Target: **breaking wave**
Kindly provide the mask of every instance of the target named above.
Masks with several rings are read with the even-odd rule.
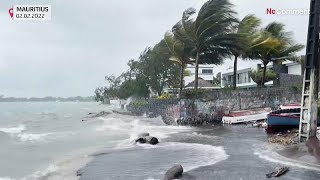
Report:
[[[20,140],[25,142],[28,141],[44,141],[46,136],[51,135],[49,134],[54,134],[52,133],[48,133],[38,134],[24,133],[20,133],[22,134],[17,134],[17,136]]]
[[[25,125],[21,124],[19,125],[14,127],[0,128],[0,132],[1,131],[10,135],[20,133],[24,131],[25,129],[26,131],[26,129]]]
[[[6,133],[7,134],[12,137],[16,138],[23,142],[33,142],[46,141],[48,136],[55,138],[63,137],[71,135],[75,135],[77,133],[71,132],[63,132],[57,133],[59,132],[38,133],[34,133],[26,132],[27,129],[25,125],[22,124],[14,127],[12,127],[0,128],[0,132]]]
[[[183,156],[186,158],[181,158],[177,160],[184,167],[184,171],[189,171],[200,167],[212,165],[224,160],[228,159],[229,155],[226,154],[226,152],[222,146],[216,146],[208,145],[193,143],[180,143],[172,142],[170,143],[164,143],[164,145],[160,145],[159,147],[160,149],[164,149],[168,151],[179,152],[183,152]]]
[[[13,179],[6,177],[0,177],[0,180],[13,180]]]

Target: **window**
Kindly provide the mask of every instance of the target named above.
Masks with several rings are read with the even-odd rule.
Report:
[[[202,69],[202,74],[213,74],[213,70],[211,69]]]

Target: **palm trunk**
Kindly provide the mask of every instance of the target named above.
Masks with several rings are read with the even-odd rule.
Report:
[[[267,65],[267,64],[264,63],[263,72],[262,81],[262,85],[260,86],[265,87],[266,71]]]
[[[180,85],[179,98],[181,98],[183,88],[184,84],[183,86],[184,75],[183,72],[184,74],[184,65],[181,65],[180,70]]]
[[[237,86],[237,80],[236,82],[237,78],[237,62],[238,56],[235,56],[234,62],[234,66],[233,79],[233,89],[236,90]]]
[[[195,73],[195,87],[193,88],[198,89],[198,77],[199,63],[199,52],[197,52],[196,60]]]

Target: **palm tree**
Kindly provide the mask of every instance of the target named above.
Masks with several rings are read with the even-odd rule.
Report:
[[[224,58],[231,55],[230,49],[235,48],[239,48],[241,41],[235,41],[239,37],[232,33],[232,24],[238,21],[234,16],[236,13],[231,9],[233,5],[227,0],[209,0],[203,5],[195,19],[191,18],[196,12],[195,8],[190,8],[184,11],[181,22],[176,26],[182,26],[186,33],[186,35],[180,34],[179,35],[180,40],[186,43],[192,44],[195,61],[195,89],[199,88],[198,87],[198,72],[199,64],[220,64],[223,62]]]
[[[257,30],[261,23],[261,20],[253,15],[250,14],[250,15],[245,16],[240,22],[236,24],[235,29],[235,34],[239,35],[239,39],[237,40],[241,40],[245,45],[243,46],[239,49],[232,49],[232,54],[234,57],[233,86],[234,89],[236,89],[237,69],[237,65],[238,57],[246,57],[246,53],[248,52],[248,46],[249,48],[252,42],[250,41],[252,40],[254,35],[256,34]]]
[[[181,22],[179,22],[172,28],[172,32],[169,31],[165,33],[165,41],[168,47],[172,53],[172,57],[169,59],[179,65],[180,69],[180,86],[179,97],[181,97],[182,92],[184,84],[183,85],[184,76],[185,72],[184,71],[187,65],[192,63],[191,56],[192,48],[189,44],[179,40],[179,34],[184,34],[185,37],[185,32],[181,25],[177,25]]]
[[[285,31],[284,26],[285,25],[281,23],[273,22],[269,24],[263,29],[262,29],[258,36],[254,37],[253,44],[250,48],[250,52],[248,54],[249,58],[254,59],[259,59],[262,63],[264,65],[263,69],[262,82],[263,82],[262,86],[264,87],[266,72],[266,68],[269,63],[274,60],[294,60],[298,58],[295,53],[303,49],[305,45],[299,44],[295,44],[292,38],[292,33]]]

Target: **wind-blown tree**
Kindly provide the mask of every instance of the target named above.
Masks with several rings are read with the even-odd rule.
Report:
[[[224,58],[231,55],[231,49],[241,47],[242,42],[236,40],[240,37],[232,33],[232,25],[238,20],[233,16],[236,14],[232,9],[232,4],[227,0],[209,0],[203,5],[195,19],[191,18],[196,12],[195,8],[190,8],[184,11],[181,22],[177,26],[182,26],[186,33],[186,36],[182,35],[179,36],[180,40],[186,43],[190,43],[192,45],[195,58],[195,89],[199,88],[198,87],[198,74],[199,64],[220,64],[223,62]]]
[[[191,55],[192,49],[192,47],[188,45],[190,44],[184,42],[180,40],[178,36],[173,33],[182,33],[185,37],[185,32],[183,28],[181,28],[183,27],[178,25],[179,23],[172,28],[172,32],[169,32],[169,31],[165,33],[165,37],[164,39],[166,43],[172,54],[173,55],[169,59],[178,65],[179,65],[180,69],[180,86],[179,97],[181,97],[181,95],[184,85],[183,83],[185,71],[184,71],[187,65],[192,63]]]
[[[258,36],[257,35],[253,41],[253,45],[250,47],[250,51],[247,56],[252,59],[258,59],[262,62],[263,66],[262,82],[266,82],[266,70],[267,66],[271,61],[276,60],[296,60],[297,58],[296,53],[304,48],[304,45],[300,44],[295,44],[292,38],[292,33],[285,31],[284,26],[282,23],[273,22],[269,24],[263,29],[262,29]],[[266,85],[262,84],[263,88]]]
[[[248,49],[251,45],[253,37],[255,36],[259,26],[260,26],[261,22],[261,20],[255,16],[250,14],[246,16],[241,20],[241,21],[234,26],[234,33],[238,35],[239,35],[239,39],[235,40],[240,40],[243,44],[244,45],[240,48],[235,48],[231,50],[232,54],[234,57],[234,61],[233,80],[233,89],[237,89],[236,88],[237,81],[236,83],[237,75],[237,66],[238,58],[241,57],[247,57],[246,53],[248,52]]]
[[[172,55],[166,44],[164,40],[162,40],[152,48],[148,48],[140,55],[139,60],[139,66],[141,70],[140,74],[147,78],[148,85],[152,88],[152,90],[156,91],[160,97],[165,87],[175,87],[179,77],[179,67],[171,61],[169,60]]]

